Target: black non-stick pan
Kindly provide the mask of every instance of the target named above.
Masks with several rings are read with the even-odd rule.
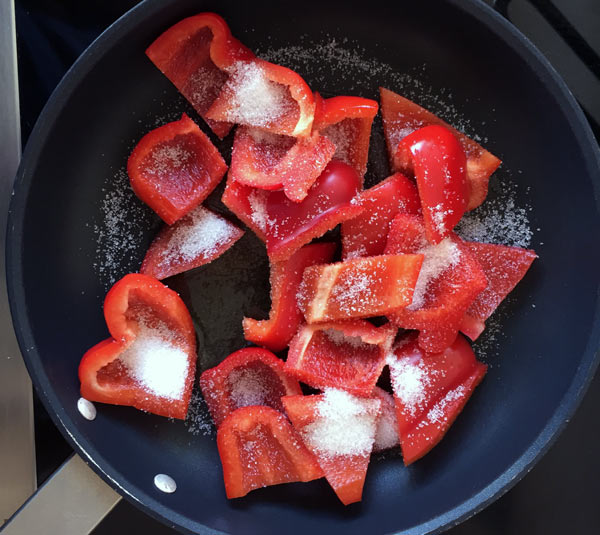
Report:
[[[217,2],[158,0],[142,3],[107,30],[74,65],[51,98],[31,135],[16,182],[9,223],[7,270],[13,316],[21,348],[38,393],[66,438],[106,481],[146,512],[188,533],[298,534],[315,533],[429,533],[443,530],[480,509],[511,487],[544,453],[575,410],[596,367],[599,342],[598,294],[600,274],[599,152],[581,111],[557,74],[525,38],[491,9],[475,0],[403,2]],[[404,469],[400,455],[390,455],[371,464],[362,503],[344,508],[324,481],[267,488],[235,501],[226,501],[214,435],[200,432],[203,406],[194,406],[194,422],[175,422],[128,408],[99,405],[96,421],[87,421],[77,412],[78,387],[77,366],[84,351],[107,335],[101,303],[112,280],[136,269],[160,222],[130,193],[123,170],[131,147],[150,129],[185,112],[202,122],[146,57],[143,50],[168,26],[201,10],[221,13],[240,40],[269,59],[296,68],[312,87],[327,96],[350,93],[376,99],[379,85],[408,95],[482,140],[505,163],[492,179],[491,197],[500,213],[509,198],[529,222],[531,245],[540,256],[511,299],[501,307],[493,328],[475,348],[491,369],[444,441],[416,465]],[[209,367],[245,344],[241,332],[242,315],[257,317],[268,312],[268,264],[262,245],[249,233],[230,251],[214,263],[167,281],[188,303],[198,330],[200,368]],[[375,122],[368,181],[374,183],[387,175],[380,123]],[[163,495],[152,483],[156,473],[167,473],[177,481],[177,492]],[[209,206],[226,214],[217,192],[209,199]],[[231,139],[217,144],[227,156]]]

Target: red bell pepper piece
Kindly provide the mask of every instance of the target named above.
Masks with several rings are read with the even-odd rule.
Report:
[[[438,444],[454,421],[487,371],[487,366],[477,361],[469,344],[462,336],[458,336],[452,345],[439,354],[429,354],[422,351],[414,335],[409,335],[406,339],[402,340],[388,359],[392,385],[396,406],[399,436],[405,465],[410,464],[422,457]]]
[[[248,61],[256,56],[246,47],[231,35],[231,31],[223,19],[214,13],[202,13],[182,20],[161,34],[146,50],[146,55],[155,65],[175,86],[194,108],[207,122],[215,134],[221,138],[225,137],[233,125],[229,122],[215,121],[208,119],[206,113],[221,91],[223,86],[230,76],[229,71],[233,65],[239,61]]]
[[[385,364],[385,354],[389,349],[397,330],[389,325],[378,328],[363,320],[354,321],[302,326],[290,343],[285,369],[288,374],[313,387],[321,389],[329,387],[345,390],[355,395],[370,396]]]
[[[266,242],[266,234],[269,229],[269,219],[266,208],[269,192],[265,190],[255,188],[238,183],[231,178],[231,174],[228,174],[226,185],[220,201],[248,227],[252,230],[261,241]]]
[[[85,353],[78,368],[82,397],[91,401],[130,406],[159,415],[184,419],[187,412],[193,386],[196,358],[196,343],[195,332],[191,317],[184,303],[177,294],[152,277],[140,274],[128,274],[111,288],[104,301],[104,315],[111,338],[100,342]]]
[[[219,152],[210,140],[188,116],[184,114],[180,120],[166,124],[146,134],[138,143],[128,159],[127,169],[132,188],[138,197],[155,211],[167,224],[171,224],[185,215],[202,202],[212,191],[220,181],[227,170],[227,166]]]
[[[378,420],[373,448],[373,454],[391,449],[399,445],[400,443],[398,432],[398,424],[395,403],[393,396],[384,390],[376,386],[373,390],[372,397],[379,399],[381,402],[381,413]]]
[[[298,381],[285,373],[283,361],[266,349],[254,347],[239,350],[231,354],[218,365],[203,372],[199,380],[202,393],[216,426],[219,427],[228,415],[238,408],[251,405],[264,405],[282,412],[281,396],[298,394],[302,392]]]
[[[254,489],[267,486],[300,481],[306,482],[323,477],[323,473],[312,453],[308,450],[284,414],[266,406],[246,406],[236,410],[227,417],[217,431],[217,445],[222,465],[226,494],[229,499],[241,497]]]
[[[372,123],[379,107],[376,101],[359,97],[349,96],[340,96],[324,99],[317,93],[315,93],[315,117],[313,125],[313,132],[317,131],[332,141],[336,147],[334,158],[343,162],[353,167],[362,179],[366,172]]]
[[[469,188],[466,176],[466,156],[461,144],[451,131],[443,126],[432,125],[417,130],[400,141],[393,161],[407,162],[416,178],[427,238],[430,243],[437,244],[449,234],[462,217],[468,204]]]
[[[305,270],[299,297],[299,304],[308,323],[345,320],[352,318],[364,318],[384,315],[411,304],[423,258],[422,254],[393,254],[362,258],[356,258],[332,264],[313,266]]]
[[[273,134],[248,127],[241,127],[236,131],[232,154],[230,177],[238,183],[262,189],[273,190],[282,188],[289,199],[299,203],[305,198],[310,188],[321,174],[335,153],[336,147],[329,139],[316,133],[304,138],[298,138]]]
[[[466,154],[467,159],[466,174],[470,189],[467,210],[472,210],[481,204],[487,196],[489,178],[501,163],[499,159],[483,148],[480,144],[454,128],[440,118],[413,102],[387,89],[380,88],[381,108],[384,129],[390,162],[394,171],[409,172],[411,167],[410,160],[404,161],[394,158],[398,145],[403,138],[418,129],[430,125],[439,125],[450,129],[459,140]]]
[[[272,262],[270,275],[271,291],[271,310],[269,319],[260,321],[245,317],[243,321],[244,336],[248,341],[268,348],[273,351],[280,351],[287,347],[291,339],[295,335],[302,320],[302,315],[297,303],[297,295],[304,270],[312,265],[330,262],[337,246],[333,243],[315,243],[304,246],[293,254],[289,259],[279,262]]]
[[[469,307],[461,323],[461,330],[474,341],[485,328],[485,322],[524,276],[537,256],[534,251],[517,247],[512,247],[501,245],[472,242],[463,242],[482,267],[488,281],[487,287],[480,293]]]
[[[377,420],[379,416],[381,402],[377,399],[358,398],[344,391],[331,389],[320,395],[304,396],[287,396],[282,399],[286,412],[294,427],[298,431],[307,447],[315,456],[327,480],[342,503],[346,505],[360,501],[375,436]]]
[[[385,254],[424,254],[424,260],[415,289],[412,302],[406,307],[387,314],[390,321],[399,327],[419,330],[419,345],[423,350],[434,353],[441,352],[455,340],[466,310],[487,285],[486,276],[479,264],[461,240],[454,233],[438,244],[433,246],[427,242],[422,218],[418,216],[400,214],[392,221]]]
[[[289,69],[257,58],[247,61],[238,61],[228,68],[229,77],[218,96],[207,112],[207,117],[216,121],[223,121],[260,128],[276,134],[300,137],[310,135],[314,118],[315,103],[312,92],[300,75]]]
[[[364,209],[357,217],[342,223],[341,227],[342,245],[342,256],[344,260],[352,258],[381,255],[384,251],[391,221],[399,213],[420,214],[420,202],[417,190],[413,182],[400,173],[396,173],[380,183],[360,193],[353,202]]]
[[[243,231],[225,219],[202,206],[198,206],[194,210],[172,225],[163,228],[151,244],[143,260],[140,272],[154,277],[160,280],[198,267],[211,262],[220,256],[242,237]]]

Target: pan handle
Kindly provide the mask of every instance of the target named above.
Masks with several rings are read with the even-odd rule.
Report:
[[[54,473],[8,521],[0,531],[1,535],[18,535],[40,533],[47,535],[88,535],[116,505],[121,497],[92,471],[78,455],[74,454]]]

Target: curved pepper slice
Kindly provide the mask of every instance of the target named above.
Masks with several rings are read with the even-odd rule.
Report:
[[[432,113],[413,102],[395,93],[384,88],[380,88],[381,108],[385,136],[388,149],[388,153],[393,170],[408,173],[411,167],[410,162],[394,158],[398,145],[403,138],[418,129],[430,125],[438,125],[450,129],[458,139],[463,147],[467,157],[466,174],[470,188],[467,210],[472,210],[481,204],[487,196],[489,178],[501,163],[499,159],[483,148],[480,144],[454,128]]]
[[[138,143],[128,159],[127,169],[132,188],[138,197],[149,206],[168,224],[172,224],[192,210],[208,196],[220,181],[227,170],[227,165],[211,141],[187,115],[183,114],[180,120],[166,124],[146,134]]]
[[[438,125],[432,125],[417,130],[400,141],[393,160],[406,162],[415,176],[419,194],[427,238],[431,243],[436,244],[449,235],[464,213],[468,202],[469,188],[466,176],[466,156],[458,140],[450,130]]]
[[[344,391],[331,389],[320,395],[302,396],[287,396],[282,399],[286,412],[294,427],[298,431],[307,447],[315,456],[327,480],[340,500],[345,505],[361,501],[364,483],[376,432],[376,423],[380,413],[380,400],[355,397]]]
[[[85,353],[79,367],[79,377],[81,384],[81,396],[91,401],[130,406],[160,415],[181,419],[185,418],[191,395],[196,361],[196,337],[191,317],[184,303],[177,294],[152,277],[139,274],[129,274],[116,283],[107,294],[104,303],[104,315],[108,329],[112,337],[97,344]]]
[[[288,375],[284,370],[284,363],[271,352],[263,348],[252,347],[239,350],[231,354],[217,366],[203,372],[199,380],[202,393],[216,426],[219,427],[227,416],[238,408],[251,405],[263,405],[282,411],[281,396],[301,393],[301,389],[297,380]]]
[[[455,340],[466,310],[487,285],[487,279],[481,267],[465,245],[456,235],[452,234],[437,245],[428,244],[422,217],[400,213],[392,222],[386,248],[386,254],[414,254],[419,253],[424,255],[423,263],[411,302],[408,306],[387,315],[390,321],[399,327],[419,330],[419,344],[422,349],[429,352],[441,352]]]
[[[323,477],[323,473],[312,453],[308,450],[284,414],[266,406],[246,406],[236,410],[227,417],[217,431],[217,445],[222,465],[226,494],[229,499],[241,497],[255,489],[267,486],[299,481],[306,482]]]
[[[302,320],[302,316],[297,303],[297,295],[304,270],[309,266],[328,262],[332,259],[336,246],[332,243],[317,243],[304,246],[285,261],[271,263],[270,283],[271,287],[271,310],[269,319],[260,321],[245,317],[243,321],[244,336],[247,340],[258,345],[264,346],[273,351],[280,351],[287,347],[291,339],[295,335]]]
[[[207,112],[207,117],[216,121],[223,121],[260,128],[278,134],[293,136],[305,136],[310,135],[314,118],[315,103],[313,93],[300,75],[290,69],[257,58],[247,61],[237,61],[227,69],[229,76],[220,93]]]
[[[355,395],[370,396],[385,364],[385,353],[391,346],[397,329],[390,326],[377,328],[367,321],[355,320],[354,321],[302,326],[290,343],[285,369],[288,374],[315,388],[335,388],[345,390]]]
[[[395,173],[380,183],[359,193],[353,202],[357,205],[363,207],[362,213],[357,217],[342,223],[341,227],[342,245],[342,259],[380,255],[384,253],[387,237],[391,222],[398,213],[420,214],[420,202],[417,190],[413,182],[400,173]]]
[[[188,214],[170,226],[164,227],[152,242],[144,258],[139,273],[147,274],[161,280],[207,264],[218,258],[243,236],[243,231],[225,219],[202,206],[198,206]]]
[[[310,136],[299,138],[274,134],[249,127],[239,127],[235,134],[229,176],[238,183],[262,189],[272,190],[283,189],[287,197],[296,202],[302,201],[307,195],[308,191],[323,171],[335,152],[336,146],[326,137],[315,133]]]
[[[501,245],[473,242],[463,242],[480,264],[488,280],[488,285],[476,298],[466,312],[461,324],[461,331],[474,341],[485,328],[485,322],[524,276],[537,256],[534,251],[517,247],[512,247]]]
[[[206,113],[221,91],[223,86],[229,77],[228,69],[238,61],[250,60],[255,57],[251,51],[231,35],[231,31],[224,20],[220,16],[213,13],[202,13],[182,20],[161,34],[146,50],[146,55],[192,105],[197,112],[205,119],[215,134],[221,138],[225,137],[233,125],[227,122],[214,121],[206,117]]]
[[[456,418],[487,371],[487,366],[477,361],[469,344],[462,336],[458,336],[452,345],[439,354],[429,354],[422,351],[414,335],[410,335],[395,348],[388,361],[396,406],[399,436],[405,465],[409,465],[423,456],[439,443]]]
[[[356,258],[336,263],[309,267],[305,270],[299,297],[299,304],[308,323],[345,320],[352,318],[364,318],[384,315],[411,304],[415,287],[423,260],[423,254],[394,254],[371,257]]]
[[[353,96],[340,96],[324,99],[317,93],[315,93],[315,117],[313,127],[313,132],[317,131],[324,136],[330,139],[337,147],[333,157],[353,167],[362,179],[366,172],[372,123],[379,107],[377,101]]]

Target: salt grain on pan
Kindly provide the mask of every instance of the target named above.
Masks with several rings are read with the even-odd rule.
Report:
[[[229,374],[227,380],[229,386],[231,398],[237,408],[246,406],[257,405],[264,405],[267,397],[267,393],[264,386],[264,377],[259,371],[249,368],[235,368]]]
[[[171,343],[159,330],[146,327],[142,325],[135,341],[118,357],[126,367],[133,379],[137,381],[141,387],[158,396],[170,399],[178,399],[182,397],[184,391],[188,368],[188,354]]]
[[[322,455],[330,456],[345,455],[368,455],[372,448],[375,436],[377,415],[381,401],[374,399],[364,399],[358,398],[344,391],[335,389],[326,389],[322,399],[316,406],[316,418],[314,422],[306,426],[303,431],[304,438],[312,448]]]
[[[96,418],[97,412],[95,407],[93,403],[86,399],[82,397],[77,400],[77,408],[81,415],[86,419],[90,421],[94,420]]]
[[[176,491],[177,487],[175,480],[171,477],[165,474],[157,474],[154,478],[154,484],[157,489],[165,493],[172,493]]]
[[[190,222],[187,226],[182,225],[173,233],[161,255],[161,264],[170,265],[175,262],[182,262],[191,261],[201,256],[207,257],[215,253],[220,246],[229,240],[236,229],[232,224],[203,207],[199,206],[192,213]]]

